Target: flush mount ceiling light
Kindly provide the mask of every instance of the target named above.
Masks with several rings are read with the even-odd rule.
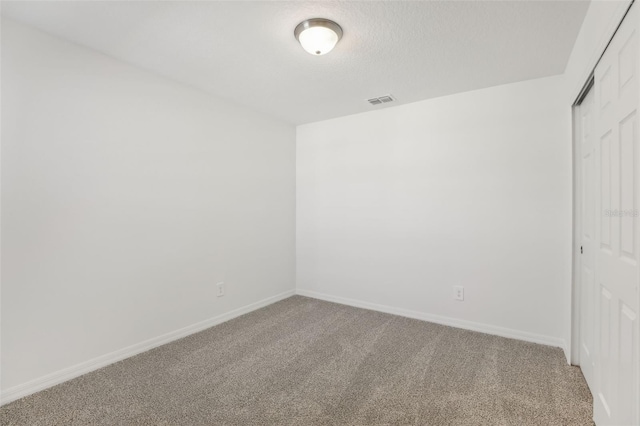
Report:
[[[315,18],[306,20],[297,25],[294,31],[294,35],[304,49],[309,53],[316,56],[323,55],[332,50],[341,38],[343,33],[342,28],[336,23],[330,20],[321,18]]]

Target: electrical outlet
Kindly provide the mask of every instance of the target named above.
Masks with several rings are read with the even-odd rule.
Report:
[[[454,293],[454,300],[463,301],[464,299],[464,287],[462,286],[455,286],[453,287]]]
[[[225,295],[225,287],[224,282],[218,282],[216,285],[217,291],[216,295],[218,296],[216,297],[221,297]]]

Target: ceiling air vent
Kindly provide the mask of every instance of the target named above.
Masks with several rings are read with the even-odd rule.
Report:
[[[377,105],[385,103],[387,103],[395,101],[395,98],[391,95],[386,95],[375,98],[373,98],[366,100],[372,105]]]

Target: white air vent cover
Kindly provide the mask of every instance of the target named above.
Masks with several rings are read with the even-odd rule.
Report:
[[[385,95],[376,98],[372,98],[367,100],[371,105],[375,105],[392,102],[396,100],[395,99],[392,95]]]

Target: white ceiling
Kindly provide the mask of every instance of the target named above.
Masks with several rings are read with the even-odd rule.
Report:
[[[351,1],[257,1],[175,1],[8,2],[2,1],[2,15],[96,50],[294,124],[316,121],[486,87],[562,73],[588,7],[586,1],[379,1],[375,2]],[[333,51],[323,56],[315,57],[303,51],[292,34],[299,21],[313,17],[323,17],[337,21],[345,29],[343,38]],[[399,102],[383,106],[370,106],[365,99],[391,93]]]

